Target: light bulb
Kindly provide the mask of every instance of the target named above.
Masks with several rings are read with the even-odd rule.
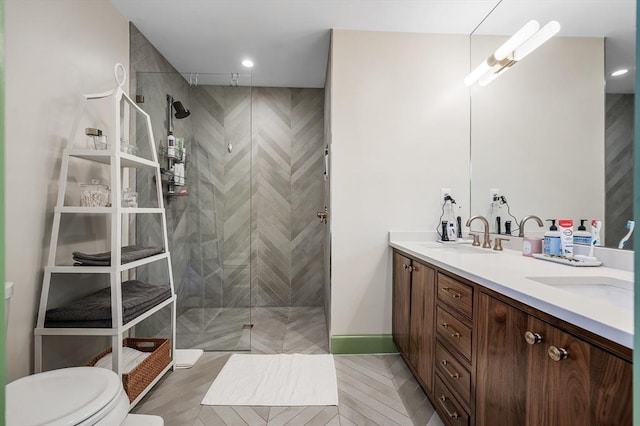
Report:
[[[254,65],[253,61],[249,59],[245,59],[242,61],[242,65],[246,68],[252,68]]]
[[[515,50],[513,54],[513,60],[520,61],[537,48],[543,44],[560,31],[561,27],[557,21],[550,21],[536,33]]]
[[[486,86],[489,84],[499,76],[506,72],[510,67],[503,67],[503,68],[494,72],[492,72],[488,73],[481,77],[478,83],[481,86]]]
[[[615,77],[623,75],[627,73],[628,71],[628,69],[620,69],[615,71],[610,74],[613,77]]]
[[[481,77],[491,69],[491,68],[486,59],[472,71],[464,80],[464,84],[468,86],[472,85]]]
[[[540,29],[539,23],[535,20],[531,20],[526,24],[517,32],[495,51],[494,56],[498,62],[499,61],[507,57],[507,56],[531,37]]]

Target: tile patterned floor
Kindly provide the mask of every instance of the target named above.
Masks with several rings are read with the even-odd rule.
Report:
[[[335,355],[338,384],[339,406],[271,407],[231,406],[204,406],[199,403],[230,356],[230,352],[206,352],[193,368],[169,372],[132,412],[142,414],[156,414],[163,417],[167,426],[254,425],[346,425],[416,425],[439,426],[443,424],[399,355]],[[251,335],[252,353],[328,353],[328,343],[323,311],[319,308],[255,308],[251,318],[254,325]]]

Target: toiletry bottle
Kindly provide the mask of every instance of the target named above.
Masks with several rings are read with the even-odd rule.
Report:
[[[169,131],[169,134],[167,140],[167,157],[172,158],[176,156],[175,139],[175,138],[172,131]]]
[[[552,224],[549,229],[544,235],[544,241],[543,252],[545,255],[549,255],[560,256],[562,253],[561,238],[561,234],[555,224],[557,220],[553,219],[548,219]]]
[[[508,220],[506,221],[505,222],[505,235],[511,235],[511,229],[512,221]]]
[[[446,221],[442,221],[441,226],[442,224],[441,241],[449,241],[448,234],[448,225],[447,227],[448,221],[444,220]]]
[[[573,258],[573,219],[558,219],[558,229],[561,234],[561,256],[568,258]]]
[[[590,245],[591,243],[591,233],[587,231],[584,223],[588,221],[585,219],[580,219],[580,224],[578,227],[577,231],[574,232],[573,237],[573,244]]]

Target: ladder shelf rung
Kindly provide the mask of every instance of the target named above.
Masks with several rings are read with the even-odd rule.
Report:
[[[51,328],[45,327],[39,328],[35,328],[34,334],[43,336],[50,335],[56,335],[60,336],[64,335],[79,336],[111,336],[120,335],[141,322],[159,311],[175,302],[177,296],[173,295],[173,296],[148,310],[139,316],[120,327],[104,328],[67,328],[63,327],[57,328]]]
[[[114,207],[91,207],[69,206],[63,206],[61,207],[55,207],[54,213],[65,213],[88,214],[106,214],[118,212],[122,214],[159,214],[164,212],[164,209],[160,208],[151,208],[129,207],[122,207],[118,208]]]
[[[110,150],[78,149],[72,149],[67,151],[69,156],[99,163],[106,164],[111,164],[112,159],[117,155],[120,157],[120,163],[122,168],[142,168],[147,167],[154,168],[160,166],[156,162],[130,154],[122,152],[115,153],[114,151]]]
[[[125,271],[131,269],[168,258],[168,252],[164,252],[159,254],[151,256],[134,261],[122,264],[119,267],[115,268],[111,266],[83,266],[63,265],[49,266],[45,267],[45,272],[65,274],[71,273],[86,274],[105,274]]]

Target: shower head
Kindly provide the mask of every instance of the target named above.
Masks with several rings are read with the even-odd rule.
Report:
[[[176,112],[175,114],[175,118],[178,119],[182,119],[187,117],[190,115],[190,111],[184,108],[184,107],[180,101],[174,101],[172,104]]]

